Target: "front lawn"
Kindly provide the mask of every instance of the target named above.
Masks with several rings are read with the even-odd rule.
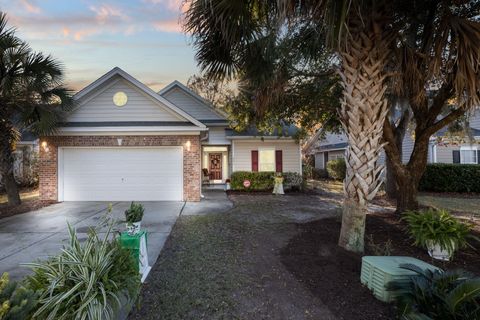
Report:
[[[204,216],[179,218],[141,293],[140,308],[131,314],[129,319],[391,319],[392,307],[376,300],[359,282],[361,256],[341,250],[336,244],[339,230],[338,212],[336,204],[324,201],[317,195],[292,194],[281,197],[266,195],[231,195],[236,206],[227,213]]]
[[[480,196],[459,196],[447,194],[443,194],[439,193],[435,194],[422,194],[418,196],[418,200],[421,205],[435,208],[440,209],[446,209],[452,212],[458,213],[471,214],[475,215],[480,218]]]

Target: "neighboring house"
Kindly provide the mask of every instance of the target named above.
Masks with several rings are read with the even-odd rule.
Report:
[[[68,117],[55,136],[42,137],[40,145],[40,199],[52,199],[60,201],[127,201],[172,200],[199,201],[201,196],[202,171],[208,172],[207,180],[211,183],[224,183],[233,171],[291,171],[301,173],[301,153],[299,145],[292,137],[259,134],[250,130],[243,132],[233,132],[229,128],[226,116],[213,108],[202,98],[177,81],[172,83],[157,93],[121,69],[115,68],[74,95],[78,105]]]
[[[466,142],[461,143],[454,141],[445,137],[446,129],[441,130],[431,137],[428,152],[428,163],[449,163],[480,164],[480,111],[478,110],[470,116],[470,131],[473,138],[472,142],[468,142],[468,138],[462,139]],[[347,145],[347,139],[345,135],[341,133],[337,134],[328,132],[324,133],[320,129],[305,145],[303,149],[304,155],[314,157],[315,167],[319,169],[325,169],[328,161],[341,157],[345,157],[345,152]],[[402,159],[404,163],[408,162],[414,146],[414,141],[410,132],[406,132],[403,142]],[[382,150],[378,163],[385,164],[385,154]]]

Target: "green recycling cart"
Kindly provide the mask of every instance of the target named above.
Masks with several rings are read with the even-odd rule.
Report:
[[[135,259],[138,264],[138,270],[142,277],[142,281],[143,283],[148,274],[151,268],[148,263],[147,242],[147,234],[146,230],[142,230],[138,233],[132,235],[127,232],[123,232],[120,236],[120,240],[121,246],[131,251]]]

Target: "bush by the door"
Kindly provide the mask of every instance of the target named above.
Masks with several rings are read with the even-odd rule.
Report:
[[[480,165],[474,164],[428,164],[425,172],[420,182],[419,187],[419,191],[440,192],[471,192],[480,193]]]
[[[274,172],[259,172],[241,171],[237,171],[232,173],[231,178],[231,190],[254,191],[264,191],[273,189],[274,183]],[[293,172],[284,172],[282,174],[285,179],[284,182],[284,187],[288,189],[302,188],[303,179],[299,173]],[[250,185],[247,189],[243,184],[245,180],[250,180]]]

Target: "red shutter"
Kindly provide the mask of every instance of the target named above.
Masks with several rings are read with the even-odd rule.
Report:
[[[276,150],[275,155],[276,168],[276,172],[283,172],[283,163],[282,150]]]
[[[256,150],[252,150],[251,153],[251,157],[252,171],[254,172],[258,172],[258,151]]]

